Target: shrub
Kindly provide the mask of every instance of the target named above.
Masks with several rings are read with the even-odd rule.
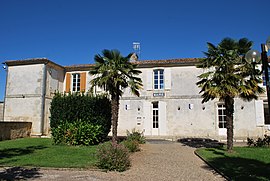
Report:
[[[103,139],[103,135],[102,130],[100,125],[95,125],[88,123],[84,121],[79,120],[76,122],[72,122],[64,121],[60,122],[59,126],[55,128],[52,128],[52,137],[55,144],[59,144],[76,145],[93,145],[98,143]]]
[[[247,138],[247,144],[249,147],[253,145],[254,145],[255,142],[254,141],[252,138]]]
[[[130,166],[130,162],[129,153],[127,148],[120,144],[115,143],[111,142],[107,142],[98,146],[97,153],[97,160],[98,158],[97,166],[100,168],[112,171],[113,170],[121,172],[127,170]]]
[[[64,134],[63,131],[67,125],[60,125],[67,122],[69,123],[73,123],[77,126],[81,124],[85,125],[100,126],[99,131],[101,130],[101,135],[104,140],[110,131],[111,127],[111,107],[110,100],[104,95],[92,96],[94,95],[86,95],[78,93],[71,94],[65,95],[67,94],[56,93],[51,103],[50,112],[51,112],[50,123],[51,129],[54,136],[55,142],[56,143],[62,142],[63,138],[59,137]],[[85,123],[78,123],[81,119]],[[82,128],[79,130],[87,130]],[[55,139],[59,139],[58,141]],[[81,133],[79,134],[85,134]],[[85,133],[86,134],[90,133]]]
[[[250,146],[261,147],[268,146],[269,148],[270,142],[270,136],[264,135],[264,136],[263,140],[262,138],[258,138],[255,142],[252,138],[247,138],[247,145]]]
[[[140,144],[144,144],[145,142],[145,137],[144,137],[142,132],[137,131],[134,129],[133,128],[132,132],[129,132],[127,129],[127,140],[132,140],[136,141]]]
[[[120,143],[125,146],[129,151],[130,152],[135,152],[140,151],[139,144],[136,140],[125,140]]]

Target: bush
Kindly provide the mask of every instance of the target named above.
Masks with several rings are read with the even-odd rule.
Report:
[[[111,142],[107,142],[98,146],[97,153],[97,158],[98,160],[97,165],[99,168],[108,170],[112,171],[112,170],[121,172],[127,170],[130,166],[130,162],[129,153],[127,148],[120,144],[115,143]]]
[[[91,126],[101,126],[98,130],[98,135],[105,139],[110,131],[111,127],[111,104],[109,99],[104,95],[92,96],[94,95],[86,95],[78,93],[72,94],[67,94],[69,95],[64,94],[56,93],[51,103],[50,112],[51,112],[50,123],[52,134],[54,137],[55,143],[61,143],[64,139],[63,135],[64,135],[63,131],[66,130],[67,122],[72,124],[68,126],[71,130],[72,125],[81,126],[80,130],[87,130],[82,127],[84,127],[91,124],[90,129],[94,129]],[[81,132],[77,134],[85,135],[89,135],[89,133],[83,133]],[[83,123],[77,123],[81,120],[83,120]],[[99,133],[101,129],[101,134]]]
[[[139,144],[136,140],[125,140],[120,143],[125,146],[129,151],[130,152],[135,152],[140,151]]]
[[[76,122],[72,122],[64,121],[60,122],[59,126],[55,128],[52,128],[52,137],[55,144],[80,145],[93,145],[98,143],[103,139],[103,135],[102,130],[100,125],[95,125],[88,123],[84,121],[79,120]]]
[[[140,132],[135,130],[134,128],[132,131],[133,132],[129,132],[127,129],[127,140],[132,140],[136,141],[140,144],[144,144],[145,142],[145,136],[144,138],[143,133]]]
[[[254,141],[252,138],[247,138],[247,144],[249,147],[253,145],[254,145],[255,142]]]
[[[262,138],[258,138],[255,142],[252,138],[247,138],[247,145],[250,146],[261,147],[268,146],[269,148],[270,142],[270,136],[264,135],[264,136],[263,140]]]

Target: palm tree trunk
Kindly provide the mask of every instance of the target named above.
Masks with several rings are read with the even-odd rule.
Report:
[[[227,127],[227,149],[230,153],[232,151],[233,147],[233,122],[234,106],[234,98],[228,96],[228,97],[225,98],[226,115]]]
[[[117,142],[117,134],[118,120],[119,104],[119,96],[117,95],[112,95],[111,110],[112,116],[111,120],[112,122],[112,140],[113,142]]]

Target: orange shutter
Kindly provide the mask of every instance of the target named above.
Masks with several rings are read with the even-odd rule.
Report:
[[[85,92],[86,90],[86,72],[80,74],[80,80],[81,78],[80,82],[81,80],[80,84],[80,88],[81,92]]]
[[[65,92],[70,92],[70,86],[71,78],[71,74],[70,73],[66,73],[66,87]]]

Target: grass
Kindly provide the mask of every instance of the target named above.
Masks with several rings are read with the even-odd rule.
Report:
[[[209,163],[232,180],[240,181],[242,180],[249,181],[253,180],[270,181],[270,148],[245,147],[235,147],[233,153],[228,153],[225,149],[208,148],[204,148],[196,150],[197,153]]]
[[[53,145],[51,139],[45,138],[25,138],[23,139],[3,141],[0,142],[0,166],[23,166],[44,167],[67,168],[94,168],[97,160],[95,155],[97,146],[79,146]]]

